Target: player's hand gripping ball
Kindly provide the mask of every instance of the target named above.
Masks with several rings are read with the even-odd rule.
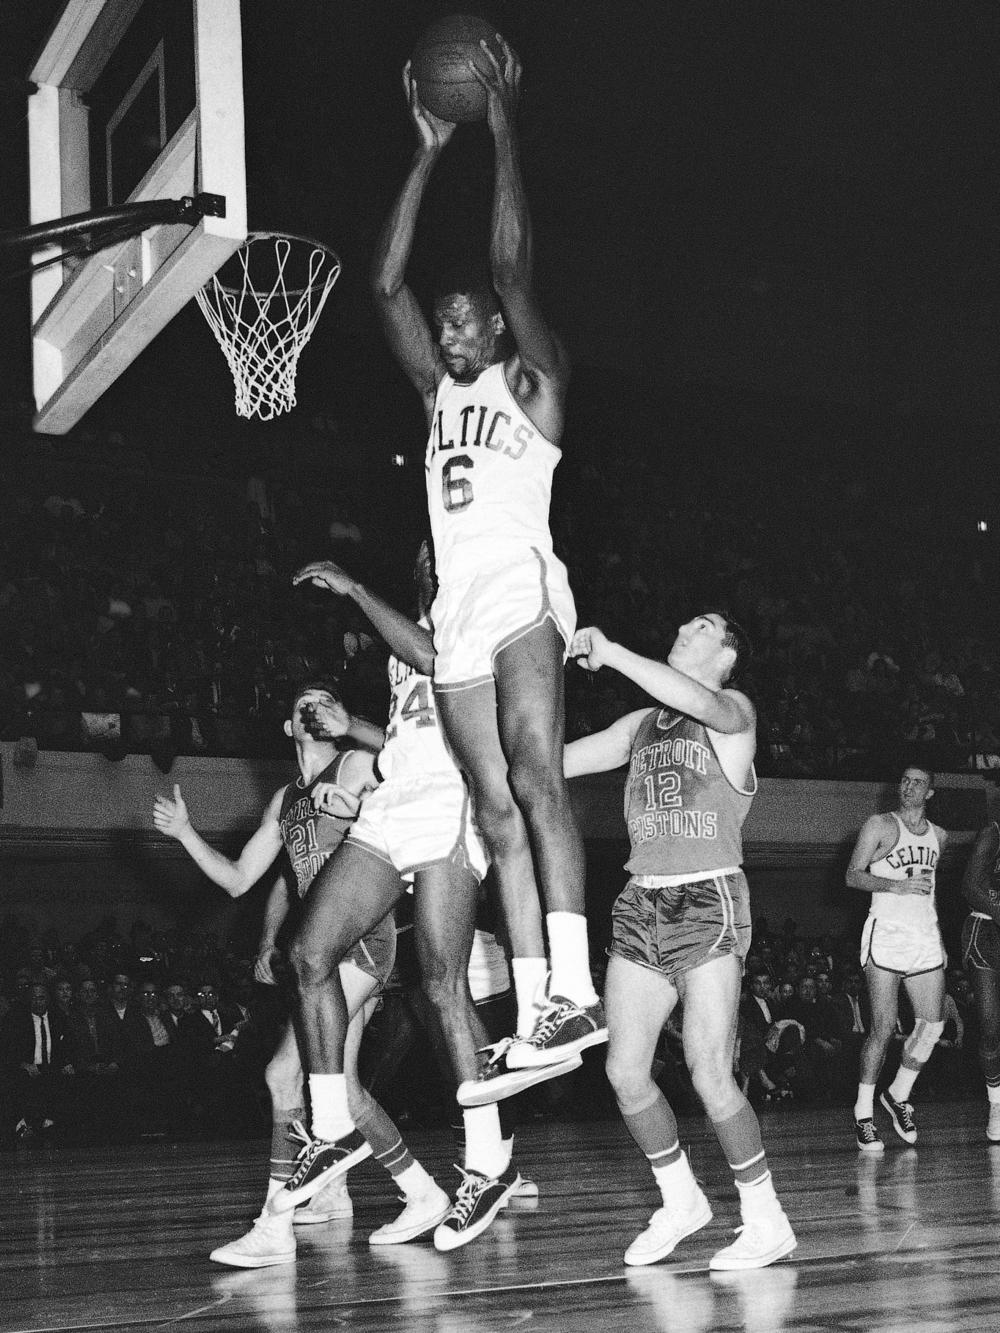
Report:
[[[489,63],[480,45],[485,40],[496,59],[503,64],[503,51],[498,41],[495,27],[477,15],[453,14],[437,20],[429,26],[418,41],[411,58],[411,74],[416,83],[420,103],[435,116],[450,122],[470,122],[484,119],[487,108],[487,93],[468,67],[470,60],[484,73],[491,73]]]

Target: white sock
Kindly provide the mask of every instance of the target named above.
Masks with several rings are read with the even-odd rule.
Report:
[[[411,1165],[398,1174],[393,1174],[393,1179],[402,1191],[407,1200],[422,1197],[428,1193],[435,1183],[433,1179],[419,1162],[414,1161]]]
[[[858,1087],[857,1097],[854,1108],[855,1120],[872,1119],[874,1115],[874,1104],[875,1084],[860,1083]]]
[[[920,1071],[900,1066],[888,1090],[888,1095],[898,1102],[908,1102],[910,1094]]]
[[[350,1133],[356,1127],[348,1109],[346,1078],[345,1074],[309,1074],[308,1080],[311,1109],[311,1128],[313,1136],[328,1141],[335,1141]]]
[[[597,1003],[598,998],[591,979],[586,916],[579,913],[556,911],[546,914],[546,923],[552,968],[549,995],[563,996],[584,1007]]]
[[[462,1110],[465,1141],[465,1168],[474,1170],[492,1179],[499,1177],[508,1165],[511,1157],[511,1141],[503,1140],[497,1104]]]
[[[987,1094],[988,1100],[991,1105],[996,1104],[1000,1104],[1000,1085],[995,1085],[987,1084]]]
[[[769,1170],[765,1176],[749,1185],[736,1182],[740,1201],[742,1219],[746,1222],[773,1214],[776,1208],[781,1208],[775,1192],[771,1175]]]
[[[545,957],[514,957],[511,963],[517,1007],[516,1036],[521,1037],[529,1037],[534,1029],[537,1014],[535,1006],[543,997],[545,983],[548,967]]]
[[[677,1160],[667,1165],[652,1168],[652,1173],[661,1193],[665,1206],[684,1204],[693,1198],[698,1190],[697,1182],[694,1177],[686,1154],[683,1151]]]

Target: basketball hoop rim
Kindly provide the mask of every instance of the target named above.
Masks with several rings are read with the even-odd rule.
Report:
[[[313,237],[298,233],[271,229],[249,231],[239,250],[247,250],[253,242],[263,240],[285,240],[323,252],[339,272],[343,262],[337,252],[329,245]],[[212,280],[220,290],[230,296],[237,296],[240,289],[220,280],[217,273]],[[320,284],[318,280],[309,287],[289,288],[285,291],[288,297],[300,297]]]

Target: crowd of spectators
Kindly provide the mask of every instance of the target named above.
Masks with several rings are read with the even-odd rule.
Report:
[[[351,707],[379,720],[386,705],[382,652],[353,604],[290,584],[291,573],[305,560],[331,556],[404,607],[410,598],[409,569],[425,522],[421,479],[413,467],[308,485],[283,478],[280,469],[238,480],[109,470],[95,465],[24,473],[0,498],[0,613],[7,628],[0,651],[0,737],[43,748],[149,753],[166,770],[177,753],[258,756],[284,754],[281,727],[294,681],[330,672],[341,678]],[[557,476],[554,528],[576,592],[580,616],[647,655],[665,656],[678,621],[701,605],[727,609],[746,625],[755,643],[755,658],[743,683],[759,709],[759,770],[765,774],[885,778],[913,757],[946,772],[1000,767],[1000,590],[994,539],[948,518],[885,502],[873,529],[870,490],[881,483],[817,465],[791,483],[772,466],[745,472],[738,488],[685,477],[679,493],[674,456],[651,449],[614,454],[595,446],[568,455]],[[576,736],[599,728],[642,700],[635,689],[609,671],[593,677],[572,668],[568,674],[568,732]]]
[[[175,931],[155,932],[138,922],[127,940],[109,917],[77,943],[61,944],[54,929],[37,941],[16,916],[10,915],[0,925],[0,1146],[57,1141],[125,1142],[152,1135],[218,1138],[264,1133],[269,1113],[262,1073],[277,1034],[282,1002],[273,989],[254,985],[251,961],[219,946],[212,935]]]
[[[6,1149],[56,1142],[126,1142],[145,1137],[224,1138],[265,1135],[270,1120],[264,1069],[287,1012],[287,992],[253,981],[252,948],[221,945],[212,934],[178,930],[154,931],[138,921],[126,939],[109,917],[75,944],[61,944],[54,929],[38,940],[15,915],[0,921],[0,1146]],[[851,1105],[856,1091],[859,1052],[871,1020],[854,937],[805,936],[790,919],[776,932],[758,917],[747,963],[735,1058],[739,1082],[756,1106]],[[436,1069],[413,968],[400,967],[364,1040],[362,1074],[399,1122],[441,1128],[450,1122],[451,1092]],[[969,980],[959,968],[948,971],[944,1035],[920,1081],[920,1097],[981,1096],[976,1015]],[[587,1061],[584,1068],[527,1098],[520,1115],[577,1118],[614,1114],[612,1097],[598,1061]],[[699,1109],[681,1051],[680,1013],[675,1013],[662,1034],[655,1075],[673,1105],[690,1114]],[[901,1043],[913,1022],[904,999],[897,1034]]]

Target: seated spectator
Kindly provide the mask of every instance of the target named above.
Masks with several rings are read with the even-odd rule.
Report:
[[[0,1031],[0,1072],[6,1084],[9,1104],[4,1112],[14,1120],[14,1133],[19,1136],[31,1137],[44,1135],[57,1126],[65,1128],[68,1113],[72,1103],[68,1085],[74,1071],[70,1057],[65,1026],[60,1015],[50,1011],[48,991],[44,985],[35,984],[30,987],[28,1007],[14,1006],[7,1015]],[[7,1124],[3,1133],[10,1132]]]

